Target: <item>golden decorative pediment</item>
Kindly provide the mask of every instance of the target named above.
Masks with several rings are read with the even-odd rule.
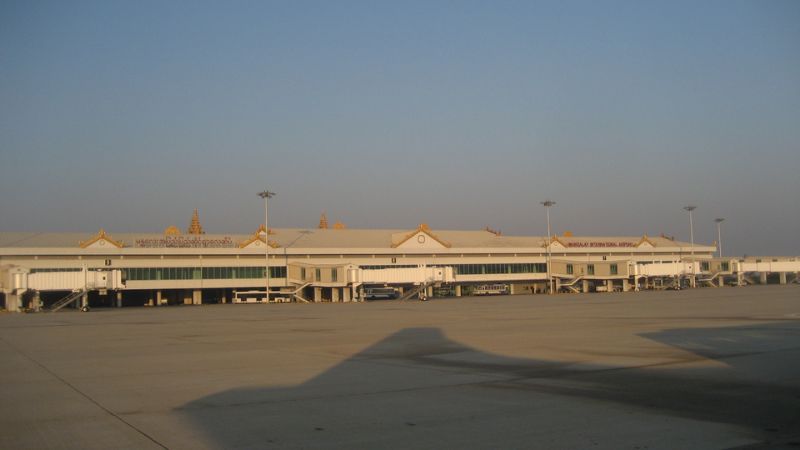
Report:
[[[98,246],[104,246],[107,244],[112,247],[121,248],[125,245],[122,241],[115,241],[101,228],[97,234],[89,240],[85,241],[79,242],[79,246],[82,248],[86,248]]]
[[[634,245],[637,247],[641,246],[644,244],[648,244],[652,247],[656,246],[653,241],[650,240],[646,234],[644,234],[640,240]]]
[[[451,244],[437,237],[430,229],[427,224],[423,223],[418,226],[418,228],[412,232],[408,234],[398,242],[391,245],[392,248],[396,248],[402,245],[406,242],[413,238],[421,233],[426,235],[446,248],[450,248]]]
[[[563,247],[567,247],[567,245],[555,235],[553,235],[550,240],[550,245],[557,244]],[[547,248],[548,244],[546,238],[542,246],[543,247]]]
[[[265,238],[262,236],[263,230],[263,226],[260,232],[254,233],[248,240],[243,241],[239,244],[239,248],[246,248],[251,246],[258,241],[258,243],[254,246],[259,246],[265,242]],[[273,241],[269,241],[269,246],[272,248],[278,248],[281,246],[277,242]]]

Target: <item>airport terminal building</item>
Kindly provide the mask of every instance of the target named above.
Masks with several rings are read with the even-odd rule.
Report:
[[[270,287],[270,302],[349,302],[384,296],[394,298],[496,294],[531,294],[551,292],[604,292],[687,286],[723,286],[726,282],[747,283],[755,272],[763,283],[774,273],[782,283],[795,279],[800,263],[796,258],[749,261],[713,257],[717,246],[682,242],[665,236],[587,237],[564,235],[548,237],[507,236],[492,230],[434,230],[424,224],[407,230],[348,229],[338,223],[329,228],[324,214],[317,228],[301,229],[258,229],[249,235],[205,234],[196,212],[186,233],[173,226],[160,233],[110,233],[101,229],[95,233],[0,233],[0,284],[6,309],[75,306],[134,306],[267,301],[266,282]],[[269,260],[269,282],[265,276],[265,262]]]

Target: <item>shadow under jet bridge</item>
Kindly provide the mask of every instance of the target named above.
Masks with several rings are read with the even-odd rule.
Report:
[[[760,325],[738,327],[668,330],[643,337],[695,353],[699,362],[710,358],[718,363],[695,366],[601,367],[554,361],[515,358],[486,353],[451,340],[436,328],[413,328],[401,330],[304,383],[290,387],[243,388],[224,391],[186,404],[180,410],[214,448],[489,448],[792,448],[800,439],[800,321],[783,321]]]

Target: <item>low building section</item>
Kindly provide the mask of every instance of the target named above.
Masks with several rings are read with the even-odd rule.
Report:
[[[714,258],[715,246],[681,242],[665,237],[594,237],[558,236],[551,237],[506,236],[489,229],[477,231],[433,230],[423,224],[412,230],[357,230],[338,226],[331,228],[266,230],[262,225],[252,235],[206,235],[195,216],[187,235],[173,226],[158,234],[94,233],[0,233],[0,285],[6,310],[96,306],[153,305],[282,301],[321,302],[359,301],[371,298],[403,298],[440,296],[523,294],[551,292],[598,292],[791,282],[797,280],[800,258]],[[266,293],[265,261],[269,262],[269,297]]]

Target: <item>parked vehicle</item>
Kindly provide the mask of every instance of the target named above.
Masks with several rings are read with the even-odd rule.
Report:
[[[508,285],[504,284],[487,284],[485,285],[479,285],[474,287],[472,291],[472,295],[504,295],[509,293]]]
[[[366,287],[364,293],[366,300],[385,299],[395,299],[398,297],[398,293],[396,289],[391,287]]]

